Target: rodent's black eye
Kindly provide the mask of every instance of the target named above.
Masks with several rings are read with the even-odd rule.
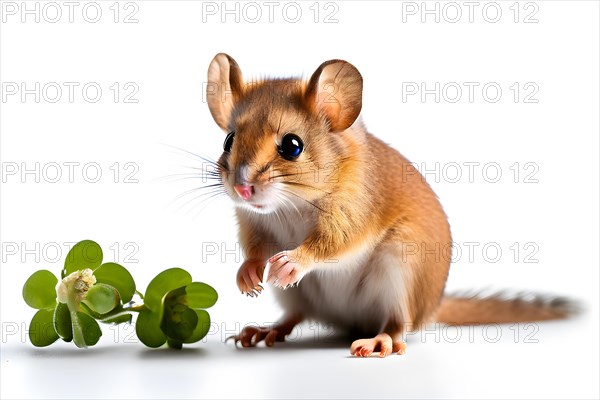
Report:
[[[292,133],[288,133],[283,136],[281,143],[278,150],[280,155],[287,160],[295,160],[301,154],[304,149],[304,145],[300,137]]]
[[[235,133],[235,131],[231,131],[227,136],[224,142],[223,148],[225,153],[226,152],[229,153],[233,144],[234,137]]]

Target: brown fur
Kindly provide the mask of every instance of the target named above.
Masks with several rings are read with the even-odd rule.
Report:
[[[480,324],[529,322],[553,320],[566,318],[578,312],[580,308],[570,300],[563,298],[535,296],[522,294],[512,298],[505,298],[500,293],[489,296],[465,295],[459,296],[455,295],[445,296],[438,310],[436,321],[454,325],[469,325]]]
[[[376,333],[383,332],[392,339],[389,343],[374,343],[374,348],[384,346],[398,348],[400,335],[407,329],[417,329],[437,316],[440,321],[459,323],[527,321],[561,318],[568,314],[564,309],[534,301],[449,297],[441,301],[449,269],[451,237],[447,218],[434,192],[410,162],[399,153],[366,131],[361,122],[355,122],[361,110],[362,78],[355,67],[345,61],[333,60],[322,64],[307,82],[291,79],[264,80],[243,85],[240,69],[230,56],[217,54],[209,70],[209,82],[219,89],[209,94],[209,107],[218,124],[227,132],[235,130],[234,145],[229,153],[224,153],[219,160],[226,189],[236,198],[231,189],[234,185],[250,185],[258,190],[274,183],[282,184],[288,197],[300,201],[294,223],[278,220],[290,229],[300,222],[309,221],[309,231],[294,243],[283,243],[268,227],[272,222],[239,209],[240,237],[247,259],[238,272],[238,285],[243,292],[251,293],[262,280],[266,261],[274,254],[287,249],[298,279],[317,269],[334,268],[319,263],[324,260],[352,258],[366,246],[368,256],[348,290],[369,297],[373,279],[386,285],[380,290],[403,290],[397,305],[380,304],[385,324]],[[312,291],[303,291],[302,287],[288,290],[283,304],[290,315],[320,318],[319,309],[324,303],[311,305],[311,297],[323,290],[319,279],[313,275],[306,285],[313,285]],[[305,151],[294,161],[285,160],[277,153],[277,145],[288,131],[298,135],[305,144]],[[400,271],[401,282],[386,282],[389,261]],[[227,70],[234,74],[228,82]],[[337,321],[336,316],[330,315],[330,321]]]

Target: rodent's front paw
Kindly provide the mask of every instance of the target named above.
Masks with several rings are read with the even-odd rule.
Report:
[[[292,250],[293,251],[285,251],[278,253],[269,259],[270,268],[267,282],[279,288],[286,289],[291,286],[298,283],[305,274],[305,269],[300,262],[296,251]]]
[[[260,283],[262,282],[265,265],[264,261],[259,259],[250,259],[245,261],[239,269],[237,275],[237,283],[238,287],[242,293],[252,297],[258,296],[262,292],[263,288]]]

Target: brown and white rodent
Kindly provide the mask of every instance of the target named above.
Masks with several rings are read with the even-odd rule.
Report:
[[[333,60],[322,63],[307,82],[297,79],[273,79],[244,82],[240,68],[233,58],[222,53],[214,57],[208,69],[207,102],[212,116],[226,134],[224,151],[218,162],[220,176],[225,190],[235,203],[241,246],[246,257],[237,275],[237,284],[242,293],[254,296],[262,292],[265,268],[269,265],[267,282],[274,286],[285,314],[278,325],[271,327],[247,327],[235,338],[246,348],[264,340],[268,346],[283,339],[303,319],[322,321],[364,336],[351,344],[351,353],[357,356],[368,356],[377,351],[381,356],[404,352],[403,334],[434,321],[458,324],[545,320],[565,317],[568,312],[563,301],[527,301],[517,298],[506,300],[499,297],[442,297],[450,265],[451,234],[447,218],[434,192],[410,162],[398,152],[368,132],[358,117],[362,106],[363,80],[358,70],[347,61]]]

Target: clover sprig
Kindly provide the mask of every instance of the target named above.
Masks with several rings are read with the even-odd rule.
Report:
[[[49,346],[60,338],[67,342],[73,341],[77,347],[83,348],[95,345],[103,334],[98,323],[132,323],[133,313],[139,313],[136,323],[136,333],[141,342],[150,347],[159,347],[167,343],[169,347],[180,349],[184,343],[194,343],[206,336],[210,325],[210,317],[206,309],[214,305],[218,297],[216,290],[205,283],[193,282],[190,274],[181,268],[172,268],[159,273],[150,283],[144,295],[137,291],[134,279],[126,268],[114,262],[102,263],[103,255],[101,247],[95,241],[85,240],[76,244],[68,253],[59,281],[53,273],[47,270],[39,270],[29,277],[23,286],[23,297],[28,305],[38,310],[32,319],[29,334],[32,344],[39,347]],[[133,301],[136,294],[140,301]]]

